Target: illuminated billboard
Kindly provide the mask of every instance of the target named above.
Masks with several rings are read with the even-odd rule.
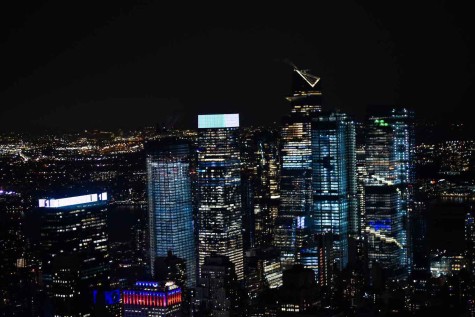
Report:
[[[207,115],[198,115],[198,128],[228,128],[239,127],[239,114],[211,114]]]
[[[57,208],[90,203],[101,201],[107,201],[107,192],[96,194],[91,194],[79,196],[70,197],[58,199],[50,198],[52,199],[39,199],[39,207],[50,208]]]

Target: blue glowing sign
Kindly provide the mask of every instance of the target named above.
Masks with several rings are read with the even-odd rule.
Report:
[[[120,289],[115,289],[117,290],[106,291],[103,293],[104,299],[104,303],[107,305],[111,305],[120,303],[121,294]],[[98,290],[93,290],[93,303],[97,305],[97,296],[99,292]]]
[[[384,220],[377,220],[369,221],[369,226],[375,230],[376,231],[384,230],[387,231],[391,231],[391,221],[390,219],[386,219]]]
[[[239,114],[212,114],[208,115],[198,115],[198,128],[226,128],[239,127]]]
[[[120,303],[120,291],[119,289],[115,289],[117,290],[107,291],[104,293],[106,306],[107,305],[117,304]]]

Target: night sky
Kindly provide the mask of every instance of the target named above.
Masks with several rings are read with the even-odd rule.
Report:
[[[290,110],[285,98],[290,92],[292,70],[286,59],[320,76],[326,104],[362,118],[366,104],[397,104],[414,108],[419,118],[454,120],[472,119],[467,115],[475,103],[473,40],[473,12],[459,3],[451,4],[447,1],[434,1],[418,4],[411,2],[394,2],[369,5],[359,1],[336,1],[288,2],[284,5],[239,5],[235,3],[179,5],[172,6],[161,1],[39,1],[28,6],[22,2],[1,7],[0,111],[0,130],[84,129],[89,128],[130,128],[160,123],[180,127],[195,128],[197,113],[241,113],[242,126],[277,123]]]

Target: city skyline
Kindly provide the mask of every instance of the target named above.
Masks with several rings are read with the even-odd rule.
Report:
[[[475,102],[475,65],[470,10],[462,5],[436,0],[428,4],[367,4],[358,0],[264,5],[172,4],[146,0],[82,3],[47,0],[28,6],[9,3],[0,10],[1,47],[0,110],[0,317],[18,316],[41,317],[211,317],[274,317],[335,316],[370,317],[450,315],[456,317],[475,316],[475,133],[468,107]]]

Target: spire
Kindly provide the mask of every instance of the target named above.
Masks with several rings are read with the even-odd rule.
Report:
[[[311,74],[310,74],[305,70],[300,70],[295,67],[294,70],[310,85],[313,89],[320,80],[320,78]]]

